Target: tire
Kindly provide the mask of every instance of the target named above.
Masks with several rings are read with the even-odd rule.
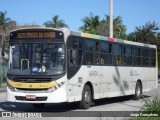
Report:
[[[137,100],[141,98],[142,96],[142,87],[140,83],[141,82],[137,82],[136,86],[135,91],[134,99]]]
[[[83,89],[82,96],[82,100],[80,102],[80,108],[83,109],[89,109],[90,105],[91,107],[92,99],[91,90],[89,86],[87,85],[85,85]]]
[[[45,103],[36,103],[31,105],[35,108],[43,108],[45,105]]]

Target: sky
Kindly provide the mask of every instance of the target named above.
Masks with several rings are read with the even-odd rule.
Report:
[[[83,22],[81,21],[85,16],[89,16],[91,12],[95,15],[101,16],[100,17],[100,19],[103,19],[105,15],[109,15],[109,0],[1,0],[0,3],[0,11],[5,12],[3,11],[7,11],[7,17],[11,18],[13,20],[17,21],[18,25],[29,24],[37,24],[41,26],[42,26],[45,21],[51,20],[54,15],[59,15],[59,16],[61,20],[62,18],[72,31],[79,31],[79,27],[83,25]],[[135,32],[134,31],[136,26],[140,26],[145,25],[146,22],[151,22],[155,21],[160,27],[160,0],[113,0],[114,5],[113,6],[113,12],[114,18],[118,16],[122,17],[123,24],[126,25],[127,29],[127,33]]]

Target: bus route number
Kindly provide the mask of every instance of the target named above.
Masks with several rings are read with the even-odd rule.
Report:
[[[97,77],[98,75],[98,71],[96,70],[94,71],[89,71],[89,76],[92,77]]]

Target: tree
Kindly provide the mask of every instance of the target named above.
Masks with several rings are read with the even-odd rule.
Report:
[[[125,35],[126,30],[126,26],[124,24],[123,26],[122,18],[119,16],[117,16],[113,21],[113,36],[116,38],[126,39],[126,33]],[[101,20],[99,25],[96,29],[96,34],[104,35],[105,36],[109,36],[110,21],[110,16],[106,15],[105,18],[106,19]]]
[[[16,22],[12,20],[11,19],[6,17],[7,12],[5,11],[6,12],[1,12],[0,10],[0,34],[1,38],[0,36],[1,40],[1,44],[2,43],[4,39],[4,43],[7,39],[8,38],[9,38],[8,34],[10,30],[12,30],[16,28]]]
[[[109,26],[110,28],[109,21],[109,16],[107,15],[106,14],[105,19],[101,20],[95,31],[95,34],[97,34],[105,36],[109,36]]]
[[[6,18],[7,11],[6,13],[6,11],[4,12],[0,12],[0,28],[1,32],[5,32],[6,34],[6,30],[9,25],[9,24],[11,21],[11,19],[10,18]]]
[[[97,16],[92,15],[94,14],[92,13],[91,12],[89,17],[87,16],[82,19],[82,21],[84,25],[79,28],[79,30],[82,30],[80,31],[93,34],[97,33],[95,32],[96,30],[96,28],[99,24],[99,16],[95,15]]]
[[[149,44],[157,45],[158,51],[160,51],[160,31],[159,33],[160,28],[159,28],[157,23],[155,21],[153,22],[146,22],[145,25],[140,26],[136,27],[135,26],[135,31],[129,34],[128,35],[128,40],[135,41],[135,42],[139,42]]]
[[[157,37],[158,29],[159,31],[158,24],[155,22],[150,23],[152,22],[146,22],[145,25],[140,26],[136,27],[134,32],[129,34],[129,38],[130,40],[139,42],[151,44],[155,44]]]
[[[3,47],[4,41],[3,42],[5,35],[7,31],[7,26],[8,28],[10,21],[11,23],[11,19],[10,18],[6,18],[6,16],[7,12],[5,11],[6,12],[1,12],[0,10],[0,28],[1,36],[0,34],[1,40],[1,42],[0,42]],[[0,84],[3,82],[1,81],[5,79],[5,68],[3,64],[4,62],[1,58],[0,60]]]
[[[118,16],[114,19],[113,23],[114,35],[114,37],[118,38],[125,39],[126,35],[125,37],[126,33],[125,35],[126,30],[126,26],[124,25],[123,24],[122,17]]]
[[[59,15],[55,15],[54,17],[53,15],[52,21],[48,21],[44,23],[45,28],[46,27],[59,28],[68,27],[67,23],[66,25],[65,22],[65,21],[61,19],[59,19]]]

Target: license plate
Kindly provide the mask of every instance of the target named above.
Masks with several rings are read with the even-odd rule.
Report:
[[[35,100],[36,98],[36,96],[34,95],[26,95],[26,99],[31,100]]]

